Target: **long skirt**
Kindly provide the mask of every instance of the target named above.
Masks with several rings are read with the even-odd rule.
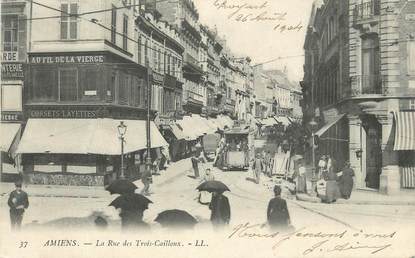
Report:
[[[339,198],[341,197],[340,191],[336,181],[334,180],[328,180],[326,184],[326,202],[330,203],[335,201]]]
[[[300,193],[307,193],[306,178],[306,176],[304,175],[300,176],[298,176],[297,181],[296,187],[296,191]]]

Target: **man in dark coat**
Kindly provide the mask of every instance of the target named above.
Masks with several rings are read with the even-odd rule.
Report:
[[[194,171],[194,176],[195,178],[199,178],[200,174],[199,173],[199,167],[198,165],[199,161],[199,157],[195,154],[191,159],[193,171]]]
[[[281,189],[279,186],[275,186],[274,191],[275,197],[271,199],[268,205],[267,214],[267,219],[268,223],[271,227],[272,228],[287,228],[290,223],[290,218],[288,210],[286,201],[285,200],[281,198]]]
[[[218,226],[226,224],[229,224],[231,214],[229,201],[227,197],[223,195],[223,192],[213,192],[212,195],[212,199],[209,205],[209,209],[211,210],[211,215],[210,219],[212,223],[214,226]]]
[[[10,208],[10,215],[11,225],[12,229],[15,229],[19,230],[20,229],[25,209],[27,209],[29,205],[28,197],[27,193],[22,190],[22,182],[18,181],[15,184],[16,189],[10,193],[8,201],[8,204]]]

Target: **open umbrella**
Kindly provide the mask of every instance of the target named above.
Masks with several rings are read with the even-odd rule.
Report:
[[[197,187],[196,189],[200,191],[217,192],[231,191],[230,190],[224,183],[223,183],[219,181],[213,180],[209,181],[206,181]]]
[[[123,179],[119,179],[115,180],[105,189],[111,193],[109,194],[121,194],[134,193],[135,189],[137,189],[137,186],[133,183],[127,180]]]
[[[120,208],[124,210],[129,210],[133,211],[140,210],[142,211],[148,209],[149,202],[150,203],[154,203],[146,197],[140,194],[134,193],[130,193],[128,194],[124,194],[119,196],[110,203],[109,206],[112,206],[116,208]]]
[[[173,209],[171,210],[166,210],[158,214],[158,215],[155,220],[155,221],[159,223],[164,227],[189,227],[193,229],[194,225],[198,223],[196,219],[194,217],[184,210]]]

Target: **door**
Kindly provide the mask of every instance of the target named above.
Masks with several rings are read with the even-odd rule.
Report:
[[[367,129],[366,148],[366,175],[365,177],[366,187],[374,189],[379,189],[379,180],[381,171],[382,163],[381,140],[381,130],[380,125],[376,123],[372,123]]]

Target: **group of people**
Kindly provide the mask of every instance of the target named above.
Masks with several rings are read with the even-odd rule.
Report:
[[[325,181],[326,185],[325,202],[330,203],[335,202],[338,198],[349,199],[351,195],[353,189],[354,183],[354,179],[353,179],[355,175],[353,170],[350,166],[350,162],[346,161],[342,170],[338,172],[337,166],[335,160],[331,156],[327,155],[322,155],[318,163],[318,175],[320,179]]]

